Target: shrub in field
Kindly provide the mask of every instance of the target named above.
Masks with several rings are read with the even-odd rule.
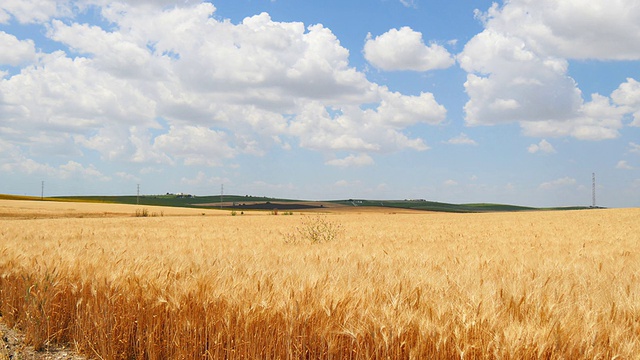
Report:
[[[313,244],[331,242],[337,240],[343,230],[342,226],[335,222],[329,220],[324,216],[319,215],[314,217],[309,216],[305,216],[302,221],[302,224],[295,229],[294,232],[287,234],[285,241],[287,243],[302,243],[307,242]]]
[[[144,208],[142,209],[137,209],[135,213],[135,217],[163,217],[164,215],[164,211],[156,212],[152,212],[150,213],[148,209]],[[204,215],[204,214],[205,213],[201,214]]]
[[[147,217],[149,216],[149,212],[148,209],[144,208],[142,209],[137,209],[135,213],[135,217]]]

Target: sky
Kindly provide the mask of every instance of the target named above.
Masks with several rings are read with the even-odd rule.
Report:
[[[23,195],[136,195],[179,193],[202,195],[233,194],[316,200],[345,199],[420,199],[456,203],[502,203],[541,207],[592,205],[592,173],[596,174],[596,205],[608,207],[640,207],[640,4],[635,0],[518,0],[495,2],[480,0],[360,0],[348,1],[238,0],[201,1],[195,0],[3,0],[0,6],[0,193]]]

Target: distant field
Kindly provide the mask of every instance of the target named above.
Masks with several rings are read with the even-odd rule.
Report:
[[[7,218],[63,218],[86,217],[121,217],[136,216],[136,211],[146,210],[148,216],[184,216],[207,215],[226,215],[229,211],[224,211],[208,209],[199,209],[172,207],[146,206],[92,202],[39,201],[29,200],[0,200],[0,219]]]
[[[289,199],[279,199],[266,197],[230,195],[220,196],[199,196],[167,194],[165,195],[116,196],[80,196],[43,198],[44,201],[111,203],[147,206],[186,207],[197,208],[222,208],[241,211],[246,210],[308,210],[343,207],[364,208],[385,208],[397,211],[401,209],[410,210],[458,213],[505,212],[546,210],[581,210],[589,207],[577,206],[557,208],[537,208],[513,205],[484,203],[474,204],[454,204],[421,200],[361,200],[355,199],[323,201],[312,201]],[[39,200],[41,198],[0,194],[0,199]]]
[[[0,202],[0,310],[3,322],[24,330],[29,342],[40,348],[49,343],[69,344],[91,358],[208,359],[352,359],[551,358],[584,359],[636,358],[640,351],[640,292],[639,209],[632,209],[464,214],[380,211],[342,212],[337,208],[322,214],[271,215],[267,211],[231,216],[231,211],[144,207],[161,216],[135,217],[138,206],[127,205],[8,201]],[[333,237],[314,237],[319,232]]]

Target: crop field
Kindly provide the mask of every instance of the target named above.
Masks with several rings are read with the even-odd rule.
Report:
[[[230,211],[149,208],[145,217],[138,206],[47,202],[0,201],[0,321],[23,332],[28,343],[40,349],[56,343],[70,346],[89,358],[102,359],[522,359],[556,358],[583,359],[637,358],[640,351],[640,209],[628,209],[467,214],[376,211],[278,214],[255,212],[231,215]]]

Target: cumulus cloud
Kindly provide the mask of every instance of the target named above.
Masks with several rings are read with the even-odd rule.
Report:
[[[46,21],[55,16],[70,16],[73,11],[72,0],[3,0],[0,4],[0,23],[7,23],[11,17],[15,18],[19,23],[41,23]]]
[[[626,160],[621,160],[617,162],[616,169],[629,170],[635,169],[631,166],[631,164],[630,166]]]
[[[446,110],[429,92],[411,96],[394,92],[369,81],[364,74],[349,65],[349,53],[329,28],[295,22],[276,22],[266,13],[248,17],[236,24],[215,17],[216,8],[209,2],[141,1],[112,2],[99,0],[71,1],[9,0],[0,4],[0,10],[21,22],[47,22],[45,36],[65,47],[65,51],[37,54],[33,42],[0,32],[0,63],[24,64],[20,72],[0,81],[0,117],[8,140],[18,142],[34,151],[36,144],[29,138],[35,134],[47,138],[64,138],[67,155],[97,151],[103,160],[141,163],[198,166],[217,166],[240,154],[263,155],[272,145],[290,150],[291,144],[326,153],[329,158],[342,151],[361,154],[352,161],[372,161],[370,154],[410,149],[420,151],[428,149],[423,139],[407,135],[406,128],[419,123],[436,125],[446,118]],[[97,6],[110,27],[82,24],[75,18],[89,3]]]
[[[543,183],[539,185],[539,188],[545,190],[551,190],[566,187],[575,185],[577,182],[574,178],[566,177],[562,178],[560,178],[552,181],[546,182]]]
[[[636,45],[640,39],[637,29],[638,6],[632,6],[632,0],[619,1],[613,7],[603,0],[592,2],[589,8],[577,1],[564,1],[560,3],[548,0],[540,1],[517,0],[507,2],[501,6],[495,4],[485,13],[477,12],[477,16],[483,21],[485,29],[471,39],[457,57],[461,67],[469,73],[464,87],[470,99],[465,106],[465,120],[468,125],[488,125],[515,122],[520,123],[526,135],[538,137],[569,136],[584,140],[598,140],[616,138],[623,125],[622,118],[632,110],[629,106],[623,106],[618,102],[600,94],[591,94],[591,101],[586,101],[576,83],[568,74],[569,59],[631,60],[640,58],[640,51]],[[620,44],[611,41],[612,34],[622,39]],[[595,24],[603,24],[599,31],[591,31]],[[623,86],[621,92],[628,91]],[[604,28],[611,32],[600,31]]]
[[[59,166],[58,170],[59,174],[56,176],[63,179],[71,178],[74,175],[79,175],[83,178],[90,178],[97,179],[101,181],[106,181],[110,180],[110,177],[103,175],[94,165],[84,166],[78,162],[72,161],[68,161],[67,163]]]
[[[185,165],[206,165],[211,166],[220,165],[219,160],[221,159],[234,157],[235,150],[228,145],[227,135],[225,132],[213,130],[205,127],[188,126],[182,127],[176,127],[172,126],[167,134],[163,134],[155,138],[153,148],[158,151],[169,155],[166,156],[182,159]]]
[[[13,35],[0,31],[0,65],[4,64],[8,65],[17,66],[25,63],[35,61],[36,53],[34,42],[31,40],[19,40]]]
[[[371,64],[380,69],[390,71],[399,71],[403,70],[420,71],[425,71],[448,68],[454,64],[454,60],[450,53],[441,45],[435,44],[425,45],[421,33],[413,30],[409,27],[403,27],[399,29],[392,29],[385,33],[374,38],[369,33],[364,48],[364,56]]]
[[[537,144],[531,144],[528,148],[528,152],[534,154],[538,152],[547,153],[555,153],[556,151],[552,144],[547,141],[547,140],[543,139]]]
[[[74,177],[102,181],[107,181],[111,179],[109,176],[105,175],[92,164],[86,165],[70,160],[65,163],[57,165],[51,165],[47,163],[42,163],[35,159],[29,157],[17,146],[9,144],[0,140],[0,150],[2,150],[2,154],[0,154],[0,168],[3,172],[10,173],[20,173],[62,179],[68,179]]]
[[[373,152],[387,152],[405,149],[410,149],[421,151],[430,149],[421,138],[410,138],[401,132],[402,128],[419,123],[438,124],[446,118],[446,109],[437,103],[431,93],[423,93],[418,96],[408,96],[390,92],[382,87],[379,92],[380,102],[377,108],[363,109],[359,106],[350,105],[341,107],[338,111],[331,112],[319,102],[313,102],[305,105],[290,126],[292,134],[299,137],[301,146],[318,150]]]
[[[90,59],[84,58],[69,59],[62,50],[42,57],[37,64],[26,67],[18,74],[0,83],[0,91],[6,102],[0,105],[4,111],[0,112],[0,118],[11,123],[22,123],[15,128],[23,129],[27,126],[70,132],[80,132],[87,129],[94,129],[113,122],[132,123],[147,125],[153,125],[153,120],[155,103],[146,96],[141,89],[131,83],[97,70]]]
[[[13,16],[19,23],[27,24],[38,23],[43,23],[53,18],[61,18],[59,17],[72,18],[78,12],[84,11],[88,6],[97,6],[107,8],[114,8],[116,12],[125,7],[131,6],[145,9],[162,9],[170,6],[177,7],[188,5],[191,1],[187,0],[121,0],[117,2],[110,0],[3,0],[0,4],[0,23],[8,23]]]
[[[462,53],[457,56],[461,67],[469,73],[464,87],[471,100],[465,105],[466,121],[469,125],[488,125],[518,121],[555,120],[567,120],[581,107],[581,94],[572,79],[566,76],[567,62],[561,59],[543,59],[528,49],[521,40],[493,30],[485,30],[467,43]]]
[[[598,0],[590,1],[588,6],[581,0],[567,0],[559,2],[555,0],[513,0],[507,2],[501,7],[495,3],[485,14],[479,14],[481,18],[490,23],[490,27],[502,33],[509,33],[516,37],[524,40],[536,53],[566,58],[581,59],[616,60],[640,60],[640,49],[637,45],[640,38],[640,9],[634,0],[622,0],[616,1]],[[610,41],[613,37],[617,41]]]
[[[335,159],[325,162],[326,165],[336,166],[345,168],[349,167],[360,166],[365,166],[374,164],[374,160],[370,156],[366,154],[362,154],[356,155],[352,154],[342,159]]]
[[[461,133],[461,134],[446,141],[447,144],[458,145],[478,145],[478,143],[474,140],[470,138],[467,134],[463,133]]]
[[[640,82],[632,78],[627,78],[625,83],[621,84],[612,94],[612,98],[617,104],[631,106],[635,107],[640,105]]]
[[[624,125],[622,121],[626,111],[625,108],[617,107],[612,105],[609,98],[593,93],[591,102],[583,104],[579,110],[575,113],[573,118],[562,121],[554,120],[522,121],[520,124],[525,135],[536,137],[540,137],[544,136],[553,137],[570,136],[582,140],[598,140],[613,139],[619,137],[619,131]]]
[[[615,103],[627,107],[628,112],[633,112],[633,121],[629,124],[632,126],[640,127],[640,82],[632,78],[627,78],[626,82],[621,84],[612,94],[612,98]]]

